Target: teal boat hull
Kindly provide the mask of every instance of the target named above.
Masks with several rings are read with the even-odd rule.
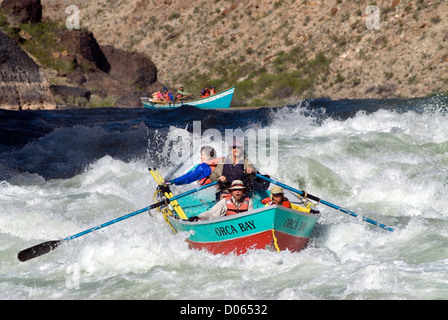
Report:
[[[242,254],[254,249],[264,249],[278,251],[288,250],[292,252],[297,252],[306,247],[312,232],[320,215],[306,213],[287,208],[280,206],[273,206],[265,207],[263,206],[246,213],[222,217],[217,219],[201,220],[195,222],[191,222],[170,216],[168,218],[171,225],[178,232],[186,232],[190,233],[187,239],[190,248],[199,250],[204,249],[214,254]],[[184,206],[180,203],[185,210]]]
[[[235,89],[235,86],[229,89],[206,98],[199,99],[190,101],[185,101],[169,103],[155,103],[146,98],[141,99],[142,103],[145,108],[177,108],[186,105],[192,106],[203,109],[226,109],[230,108],[231,103]]]

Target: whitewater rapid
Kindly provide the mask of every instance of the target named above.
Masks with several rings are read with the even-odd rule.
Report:
[[[66,243],[48,254],[23,263],[17,261],[17,252],[44,241],[60,239],[150,205],[156,185],[148,171],[148,167],[157,166],[162,175],[171,170],[160,153],[156,161],[151,150],[156,135],[148,134],[147,126],[139,122],[114,136],[121,146],[126,139],[145,140],[146,148],[137,157],[135,150],[128,151],[131,155],[125,158],[111,154],[87,157],[77,154],[68,155],[60,161],[59,168],[83,161],[83,166],[69,177],[47,179],[38,173],[22,172],[4,166],[8,178],[0,182],[0,299],[194,299],[271,299],[275,300],[300,299],[336,300],[349,299],[447,299],[448,279],[447,191],[448,131],[444,109],[430,101],[417,109],[411,100],[412,109],[399,111],[380,107],[373,111],[355,110],[349,117],[321,116],[330,113],[329,107],[309,109],[306,104],[270,110],[268,124],[254,120],[245,129],[275,129],[278,134],[279,164],[257,167],[285,183],[360,214],[395,228],[394,232],[389,232],[320,204],[321,216],[314,231],[308,248],[300,253],[253,251],[241,256],[221,256],[188,249],[185,234],[174,235],[161,216],[144,213]],[[110,140],[106,129],[81,126],[57,130],[8,153],[18,159],[49,159],[42,153],[52,153],[58,159],[72,149],[95,153],[87,148],[91,138]],[[68,143],[65,131],[76,131],[78,147]],[[186,135],[192,133],[182,125],[175,124],[166,130],[184,130]],[[120,134],[128,136],[121,141]]]

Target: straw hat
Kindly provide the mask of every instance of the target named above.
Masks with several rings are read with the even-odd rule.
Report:
[[[282,188],[278,186],[273,186],[275,187],[272,187],[270,191],[271,191],[271,196],[270,196],[272,200],[273,195],[276,194],[284,194],[284,193]]]
[[[241,180],[234,180],[232,183],[230,188],[227,189],[230,190],[242,189],[246,189],[246,188]]]

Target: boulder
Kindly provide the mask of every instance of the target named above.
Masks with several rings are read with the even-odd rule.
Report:
[[[86,78],[82,70],[77,70],[73,72],[66,75],[67,79],[72,83],[77,85],[81,85],[86,82]]]
[[[116,107],[123,108],[141,108],[142,104],[140,98],[143,96],[149,96],[149,94],[148,93],[138,92],[133,92],[122,96],[116,101],[114,106]]]
[[[66,30],[61,33],[60,40],[62,45],[65,46],[70,54],[75,56],[76,61],[81,64],[89,65],[106,73],[110,71],[110,65],[93,34],[93,33],[85,29],[72,29],[70,30]]]
[[[55,109],[56,105],[50,90],[49,84],[43,73],[38,66],[21,48],[16,42],[0,31],[0,108],[16,110],[47,109]]]
[[[37,23],[41,21],[42,17],[42,5],[40,0],[4,0],[0,5],[0,10],[4,11],[9,13],[17,19],[19,23]]]
[[[143,90],[157,81],[157,70],[155,65],[149,58],[142,54],[135,52],[128,52],[109,45],[101,47],[110,65],[109,75],[114,78],[138,90]]]
[[[100,71],[96,72],[86,73],[86,82],[82,85],[87,88],[92,88],[92,93],[97,96],[104,99],[108,96],[112,96],[117,97],[127,94],[131,91],[129,87],[124,85],[121,81],[114,79],[108,74]]]
[[[58,95],[59,96],[66,100],[70,97],[74,99],[79,98],[83,98],[87,100],[87,101],[90,100],[91,94],[92,93],[88,90],[83,88],[77,87],[73,87],[61,85],[51,85],[50,88],[53,93],[54,96]]]
[[[96,40],[91,32],[82,29],[78,30],[73,29],[64,31],[61,36],[61,43],[65,46],[72,57],[77,64],[93,66],[89,72],[83,72],[80,68],[76,71],[66,76],[71,83],[89,88],[96,88],[91,92],[102,98],[109,96],[124,97],[137,90],[144,90],[156,82],[157,78],[157,70],[153,62],[147,57],[142,54],[135,52],[128,52],[109,45],[100,47]],[[127,97],[120,101],[129,101]]]

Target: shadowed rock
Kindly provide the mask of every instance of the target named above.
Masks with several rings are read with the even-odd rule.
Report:
[[[0,31],[0,108],[16,110],[41,109],[52,109],[57,108],[50,90],[48,82],[43,73],[35,62],[21,49],[19,45],[5,34]]]
[[[4,11],[9,13],[16,18],[18,23],[37,23],[41,21],[42,17],[42,6],[40,0],[4,0],[0,5],[0,10]]]

